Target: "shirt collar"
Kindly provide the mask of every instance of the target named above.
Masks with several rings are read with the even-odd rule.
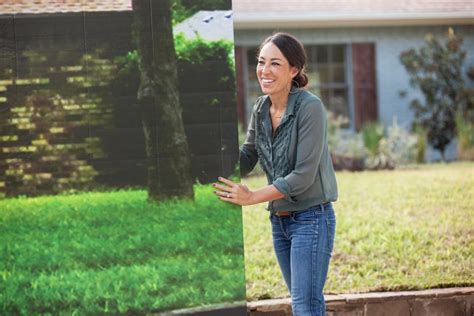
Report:
[[[300,95],[303,90],[298,88],[292,87],[288,96],[287,107],[287,108],[283,117],[283,119],[286,117],[293,116],[294,114],[295,105],[298,100]],[[265,95],[264,98],[263,103],[259,110],[258,111],[259,113],[263,111],[264,113],[268,111],[269,109],[270,103],[270,99],[268,95]]]

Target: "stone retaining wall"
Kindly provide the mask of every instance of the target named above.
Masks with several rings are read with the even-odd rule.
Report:
[[[417,291],[387,292],[379,292],[356,294],[326,295],[327,312],[327,316],[474,316],[474,287],[465,287],[463,288],[456,288],[436,289]],[[248,315],[253,316],[285,316],[292,315],[290,298],[284,299],[276,299],[251,302],[247,304]]]

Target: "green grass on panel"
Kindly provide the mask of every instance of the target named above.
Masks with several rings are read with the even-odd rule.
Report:
[[[8,199],[0,201],[0,314],[74,314],[131,313],[135,314],[217,303],[245,300],[245,281],[243,261],[242,216],[239,208],[217,200],[209,186],[196,186],[196,202],[174,200],[158,204],[147,203],[147,192],[134,190],[103,193],[86,193],[71,195]]]
[[[419,165],[392,171],[338,172],[339,198],[334,204],[337,222],[334,252],[324,293],[338,293],[411,289],[453,286],[474,285],[473,265],[474,257],[474,163],[464,162],[460,163]],[[268,214],[263,204],[244,208],[244,231],[247,286],[247,299],[252,300],[263,298],[289,296],[287,292],[273,253]],[[245,179],[246,184],[253,188],[265,185],[267,181],[262,177]]]

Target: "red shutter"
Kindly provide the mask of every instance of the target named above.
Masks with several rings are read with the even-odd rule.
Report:
[[[378,116],[376,88],[375,61],[375,45],[372,43],[358,43],[356,44],[352,44],[352,58],[354,99],[355,119],[355,126],[358,131],[362,127],[364,123],[377,120]]]

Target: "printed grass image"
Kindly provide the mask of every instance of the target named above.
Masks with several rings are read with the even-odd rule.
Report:
[[[208,186],[195,186],[196,198],[194,202],[176,200],[159,204],[147,203],[147,191],[133,190],[100,193],[94,192],[50,197],[4,199],[0,201],[0,314],[71,314],[127,313],[140,314],[184,307],[245,300],[245,281],[243,273],[241,213],[239,208],[231,206],[217,200]]]
[[[235,87],[232,27],[222,38],[188,37],[174,30],[200,10],[231,10],[231,1],[196,1],[178,4],[170,0],[148,1],[135,0],[110,2],[53,1],[21,20],[16,18],[37,5],[12,6],[14,11],[0,12],[0,48],[3,63],[0,69],[0,315],[61,315],[142,314],[245,301],[245,287],[241,209],[218,201],[209,186],[219,176],[231,177],[238,162],[237,114],[235,103]]]
[[[324,293],[339,293],[394,290],[473,285],[474,239],[474,162],[421,165],[393,171],[337,172],[340,197],[334,205],[337,221],[334,251]],[[261,204],[256,206],[244,207],[244,229],[247,288],[247,299],[251,300],[288,295],[273,253],[268,213]],[[257,187],[267,183],[263,177],[244,179],[248,187]]]

